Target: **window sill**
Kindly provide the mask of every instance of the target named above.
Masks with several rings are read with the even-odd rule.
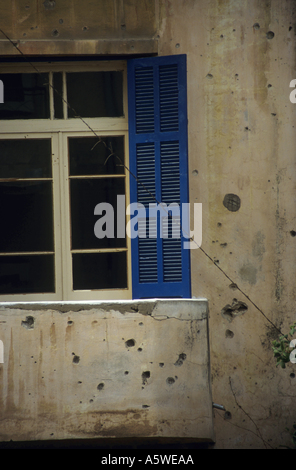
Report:
[[[208,317],[208,301],[204,298],[179,299],[169,298],[164,299],[160,298],[153,298],[153,299],[101,301],[47,301],[25,302],[0,302],[0,312],[9,312],[11,309],[36,311],[51,310],[59,311],[62,313],[84,311],[95,309],[104,310],[116,310],[124,312],[140,312],[145,311],[145,313],[153,317],[176,318],[187,320],[194,319],[203,319]]]

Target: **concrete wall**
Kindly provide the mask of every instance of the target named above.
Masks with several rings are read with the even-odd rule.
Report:
[[[295,61],[296,8],[294,0],[179,0],[98,2],[86,4],[72,0],[26,2],[16,1],[1,6],[1,25],[24,52],[34,54],[156,53],[163,55],[185,53],[188,60],[188,96],[190,201],[203,203],[203,250],[192,251],[192,290],[194,296],[208,298],[212,385],[214,401],[224,404],[228,412],[215,411],[216,448],[267,448],[291,444],[291,438],[285,427],[291,428],[296,418],[293,408],[296,382],[294,365],[289,363],[285,370],[276,369],[270,342],[279,333],[255,305],[285,334],[290,324],[295,321],[295,189],[296,185],[295,152],[296,105],[289,101],[290,81],[296,78]],[[16,55],[17,51],[4,37],[0,43],[0,54]]]
[[[290,81],[296,77],[296,6],[294,1],[284,0],[256,1],[223,0],[195,1],[180,1],[161,2],[161,14],[159,48],[160,55],[186,53],[188,60],[190,186],[191,202],[203,202],[203,248],[217,264],[210,261],[200,249],[192,253],[192,288],[194,296],[204,296],[209,299],[212,372],[214,401],[225,404],[228,413],[215,412],[216,448],[268,448],[291,444],[291,437],[285,427],[291,428],[296,419],[295,408],[295,365],[289,364],[285,370],[276,369],[270,342],[278,333],[246,297],[232,284],[237,284],[284,334],[289,330],[288,326],[296,320],[295,305],[295,193],[296,183],[295,160],[296,128],[296,105],[289,101]],[[239,207],[222,201],[228,193],[239,197],[241,207],[236,212],[228,209]],[[217,267],[224,270],[231,279],[227,278]]]
[[[0,441],[107,438],[180,439],[209,441],[214,439],[213,429],[208,334],[208,315],[207,302],[200,300],[153,300],[135,302],[95,303],[10,304],[0,307],[1,336],[4,346],[4,363],[0,365]]]
[[[138,53],[147,54],[157,53],[158,1],[152,0],[101,0],[97,1],[85,0],[83,2],[75,0],[14,0],[0,6],[2,27],[6,35],[13,40],[25,54],[36,55],[109,54],[121,55]],[[8,42],[4,35],[0,33],[0,54],[11,55],[19,55],[18,51]]]

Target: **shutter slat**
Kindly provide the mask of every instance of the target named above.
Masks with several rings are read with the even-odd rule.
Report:
[[[171,132],[178,131],[179,127],[178,85],[178,66],[169,66],[159,66],[159,79],[160,101],[160,128],[162,132]]]
[[[150,68],[138,69],[135,72],[135,94],[136,116],[136,133],[147,133],[154,132],[154,96],[153,73],[153,67],[148,67]]]

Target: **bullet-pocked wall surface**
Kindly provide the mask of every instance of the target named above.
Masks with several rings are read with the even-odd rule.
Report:
[[[172,438],[210,441],[214,439],[213,431],[208,334],[208,319],[207,302],[198,300],[156,301],[90,304],[14,305],[0,306],[1,337],[4,345],[4,360],[0,367],[0,441],[100,438]]]

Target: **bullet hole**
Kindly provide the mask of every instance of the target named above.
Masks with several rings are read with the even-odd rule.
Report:
[[[244,131],[249,131],[251,130],[247,127],[243,128],[246,130]]]
[[[143,351],[141,350],[143,349],[139,347],[137,350],[139,352]]]
[[[63,19],[59,19],[59,24],[63,24]]]
[[[290,26],[289,29],[290,32],[292,30],[292,26]]]
[[[239,197],[237,195],[229,193],[230,194],[226,194],[223,201],[223,204],[229,211],[234,212],[239,210],[240,209],[241,201]]]
[[[43,3],[44,6],[46,10],[53,9],[55,8],[55,2],[56,4],[55,0],[45,0]]]
[[[237,284],[233,283],[232,282],[229,286],[230,289],[235,290],[238,288]]]
[[[144,371],[142,374],[142,384],[145,385],[150,377],[150,371]]]
[[[238,81],[238,74],[235,74],[235,77]]]
[[[293,230],[291,230],[290,233],[291,236],[294,237],[296,236],[296,232]]]
[[[290,376],[291,378],[295,378],[295,373],[291,373]]]
[[[125,371],[124,374],[127,375],[129,374],[129,371]]]
[[[224,248],[225,247],[227,246],[227,243],[221,243],[220,246]]]
[[[272,116],[276,116],[276,113],[271,113]]]
[[[275,35],[274,32],[270,31],[266,34],[267,39],[271,39],[274,38]]]
[[[164,367],[164,363],[159,363],[159,367],[162,367],[160,368]]]
[[[121,28],[122,30],[126,30],[126,24],[121,24]]]
[[[141,323],[140,321],[139,326],[143,326],[144,325],[142,321]]]
[[[99,385],[98,383],[97,389],[99,390],[103,390],[105,385],[104,383],[100,383]]]
[[[176,366],[180,366],[184,364],[182,363],[186,360],[186,356],[187,357],[185,353],[181,353],[179,356],[178,360],[173,364]]]
[[[142,408],[145,409],[150,407],[150,405],[142,405]]]
[[[221,38],[225,37],[221,34],[220,37]]]
[[[59,31],[56,29],[55,28],[52,32],[52,36],[54,37],[58,37],[59,35]]]
[[[225,332],[225,337],[228,338],[232,338],[234,337],[234,333],[230,330],[228,328]]]
[[[125,342],[125,345],[128,349],[130,347],[134,347],[135,345],[135,341],[134,339],[130,339]]]
[[[83,32],[84,30],[84,32],[88,30],[89,28],[86,26],[85,25],[82,29]]]
[[[93,399],[90,399],[89,402],[92,403],[93,401]]]
[[[255,30],[259,30],[260,28],[260,27],[259,23],[255,23],[253,26],[253,27]]]
[[[78,381],[78,384],[82,384],[82,381]]]
[[[178,42],[175,46],[175,48],[180,48],[180,44]]]
[[[166,379],[166,383],[169,385],[171,385],[175,383],[175,379],[173,377],[169,377]]]
[[[26,320],[21,322],[21,326],[22,326],[27,329],[34,329],[34,322],[35,320],[33,316],[26,316]]]
[[[268,88],[271,88],[273,86],[270,84],[268,84]]]
[[[222,223],[218,222],[217,225],[219,227],[223,226],[222,225]]]
[[[227,411],[224,413],[224,418],[225,420],[229,420],[233,418],[232,417],[231,412]]]
[[[211,79],[213,79],[213,75],[209,73],[206,75],[206,78]]]
[[[74,322],[70,320],[66,323],[70,326],[71,324],[72,326]]]
[[[221,313],[222,317],[226,319],[230,322],[236,317],[244,314],[248,309],[248,308],[247,304],[241,301],[236,300],[238,299],[233,299],[232,305],[227,304],[222,310]]]
[[[74,355],[72,363],[73,362],[74,364],[78,364],[80,361],[80,356]]]
[[[26,33],[23,33],[24,38],[26,35]]]
[[[198,175],[198,169],[197,171],[196,169],[192,171],[192,175]]]

